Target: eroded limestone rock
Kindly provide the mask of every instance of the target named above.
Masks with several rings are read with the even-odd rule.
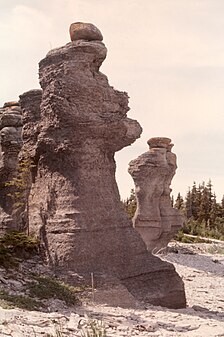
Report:
[[[12,192],[12,188],[10,186],[6,186],[6,183],[10,181],[15,177],[17,173],[18,159],[19,152],[22,146],[22,138],[21,134],[22,130],[22,121],[21,108],[18,102],[8,102],[4,104],[3,108],[0,108],[0,232],[4,232],[7,228],[11,228],[15,227],[15,223],[13,221],[12,215],[13,199],[8,195]]]
[[[36,145],[38,137],[40,130],[40,106],[42,98],[42,89],[37,89],[35,90],[31,90],[21,95],[20,96],[20,104],[23,108],[23,121],[24,125],[23,127],[22,134],[23,144],[21,157],[27,156],[27,153],[33,162],[36,155]]]
[[[32,173],[32,184],[29,197],[29,231],[39,236],[44,247],[50,264],[59,270],[68,268],[84,275],[106,274],[118,278],[136,298],[151,303],[171,307],[184,307],[186,303],[183,283],[172,265],[163,261],[149,253],[141,237],[133,227],[122,207],[115,177],[116,164],[114,158],[115,152],[133,143],[140,135],[142,130],[137,121],[127,118],[128,104],[128,94],[113,89],[109,84],[106,76],[101,73],[99,69],[108,52],[101,41],[76,40],[60,48],[50,51],[40,63],[40,83],[43,90],[40,110],[36,104],[41,97],[31,92],[23,94],[20,100],[25,116],[34,115],[34,124],[28,119],[24,126],[24,132],[26,151],[31,154],[35,164],[35,168]],[[33,105],[32,95],[38,97]],[[33,127],[36,131],[33,137]]]
[[[166,246],[170,240],[183,225],[184,218],[177,209],[175,209],[171,206],[170,187],[172,179],[175,174],[177,166],[176,163],[176,155],[171,152],[173,144],[171,144],[171,139],[163,137],[150,138],[148,142],[150,148],[149,151],[141,155],[136,159],[131,161],[128,170],[134,180],[137,202],[137,209],[133,221],[134,226],[141,235],[146,244],[149,251],[157,252],[158,251]]]

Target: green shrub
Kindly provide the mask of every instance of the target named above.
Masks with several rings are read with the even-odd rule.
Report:
[[[196,236],[194,237],[189,236],[184,233],[182,228],[180,231],[179,229],[179,231],[174,238],[174,240],[184,243],[210,243],[210,241],[201,238]]]
[[[46,299],[55,298],[59,299],[63,301],[68,305],[74,305],[78,303],[77,294],[84,291],[84,288],[78,287],[74,287],[66,284],[60,281],[55,278],[46,277],[42,276],[36,276],[35,278],[38,283],[36,284],[34,283],[29,286],[29,290],[30,296],[39,298],[40,299]]]
[[[18,258],[29,258],[34,255],[38,253],[38,249],[39,243],[34,237],[29,236],[22,232],[14,231],[9,231],[4,234],[0,239],[0,266],[7,268],[13,267],[18,265]]]
[[[9,249],[0,244],[0,266],[6,268],[6,269],[17,266],[18,264],[18,263],[12,255],[9,250]]]
[[[199,220],[194,220],[190,219],[185,223],[183,228],[181,229],[181,233],[210,238],[221,240],[224,240],[224,219],[222,218],[216,218],[215,222],[216,223],[211,226],[210,225],[205,223],[205,221],[200,222]],[[178,233],[177,239],[179,239],[181,234]]]
[[[11,308],[16,307],[28,310],[37,310],[44,307],[44,305],[40,302],[33,299],[28,296],[20,295],[16,295],[10,294],[7,292],[3,290],[1,290],[0,293],[0,303],[1,307],[6,308]]]
[[[13,210],[17,210],[24,207],[26,203],[27,199],[27,190],[30,184],[31,175],[31,171],[35,166],[33,162],[28,153],[24,153],[24,158],[20,160],[18,167],[17,177],[12,178],[12,180],[5,183],[5,187],[6,186],[10,187],[11,193],[7,194],[11,199],[13,202]]]
[[[29,253],[33,254],[38,252],[38,247],[39,243],[37,239],[31,236],[29,236],[23,232],[15,231],[10,231],[6,233],[5,233],[3,237],[0,240],[0,244],[1,244],[5,247],[12,250],[13,253],[17,254],[22,255],[25,253]]]

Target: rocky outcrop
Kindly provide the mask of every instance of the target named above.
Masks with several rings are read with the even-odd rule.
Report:
[[[115,152],[133,143],[140,135],[142,130],[138,122],[127,117],[128,105],[128,95],[115,89],[109,85],[107,78],[99,69],[108,52],[99,35],[98,39],[92,39],[93,26],[79,23],[80,29],[76,23],[73,41],[62,47],[50,51],[40,63],[39,76],[43,92],[32,91],[21,95],[20,99],[25,121],[23,135],[25,143],[24,147],[31,156],[34,163],[32,173],[32,183],[28,199],[30,232],[40,237],[50,264],[58,270],[72,269],[81,274],[96,275],[106,274],[118,278],[136,298],[154,304],[171,307],[184,307],[186,303],[183,283],[172,265],[162,261],[148,252],[143,241],[122,209],[115,177],[116,164],[114,158]],[[85,34],[81,33],[84,26]]]
[[[16,227],[12,217],[13,207],[13,199],[9,196],[12,192],[12,186],[7,186],[7,183],[11,181],[17,175],[18,161],[18,157],[20,150],[22,146],[22,138],[21,134],[22,130],[22,121],[21,108],[18,102],[8,102],[4,104],[3,108],[0,108],[0,232],[4,232],[6,228],[11,228]]]
[[[28,225],[28,197],[32,183],[32,178],[35,174],[35,165],[33,159],[35,156],[35,145],[37,141],[38,130],[38,124],[40,117],[40,106],[42,94],[42,90],[32,90],[22,95],[19,102],[11,102],[5,103],[3,108],[0,109],[0,142],[1,146],[0,153],[0,205],[0,232],[11,229],[22,230],[26,229]],[[21,105],[27,107],[22,112]]]
[[[148,142],[150,148],[149,151],[143,154],[136,159],[131,161],[128,170],[134,180],[137,202],[137,209],[133,221],[134,226],[141,235],[146,244],[149,251],[156,252],[165,247],[171,239],[183,225],[184,218],[177,209],[175,209],[171,206],[170,187],[172,179],[175,174],[177,166],[176,163],[176,155],[171,152],[173,144],[171,144],[171,139],[163,137],[150,138]]]

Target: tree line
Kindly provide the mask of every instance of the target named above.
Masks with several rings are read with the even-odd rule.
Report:
[[[221,202],[217,202],[216,195],[213,190],[213,186],[211,180],[209,180],[208,183],[203,182],[197,185],[194,181],[193,185],[188,190],[184,198],[179,192],[176,199],[174,202],[174,198],[171,199],[173,207],[178,209],[184,214],[186,219],[184,225],[182,232],[185,233],[195,235],[199,235],[207,237],[212,237],[218,239],[224,240],[224,195],[222,198]]]

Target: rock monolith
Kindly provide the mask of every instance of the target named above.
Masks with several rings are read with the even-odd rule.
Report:
[[[84,36],[76,30],[76,38],[65,46],[50,51],[40,63],[39,74],[41,87],[43,91],[40,104],[40,92],[29,92],[22,95],[20,101],[28,123],[24,125],[25,149],[31,154],[35,167],[32,171],[32,184],[29,197],[29,230],[40,238],[51,265],[59,269],[71,269],[80,274],[104,274],[116,277],[138,299],[154,304],[176,308],[184,307],[186,303],[183,283],[172,265],[163,261],[149,253],[140,235],[133,227],[122,207],[115,177],[116,164],[114,158],[115,152],[133,143],[140,135],[142,130],[138,122],[127,117],[128,105],[128,93],[118,91],[109,85],[107,77],[98,71],[107,54],[107,50],[100,37],[93,40],[86,29]],[[33,120],[29,120],[29,110],[32,116]],[[33,104],[32,96],[36,97]]]
[[[183,225],[184,218],[178,210],[172,207],[170,194],[172,190],[170,187],[172,179],[175,174],[177,166],[176,161],[176,155],[171,151],[173,144],[171,144],[171,139],[163,137],[150,138],[148,142],[150,148],[149,151],[141,155],[136,159],[131,161],[128,170],[134,180],[137,203],[137,209],[133,221],[134,226],[141,235],[146,244],[149,251],[157,252],[162,248],[166,247],[168,243]]]

